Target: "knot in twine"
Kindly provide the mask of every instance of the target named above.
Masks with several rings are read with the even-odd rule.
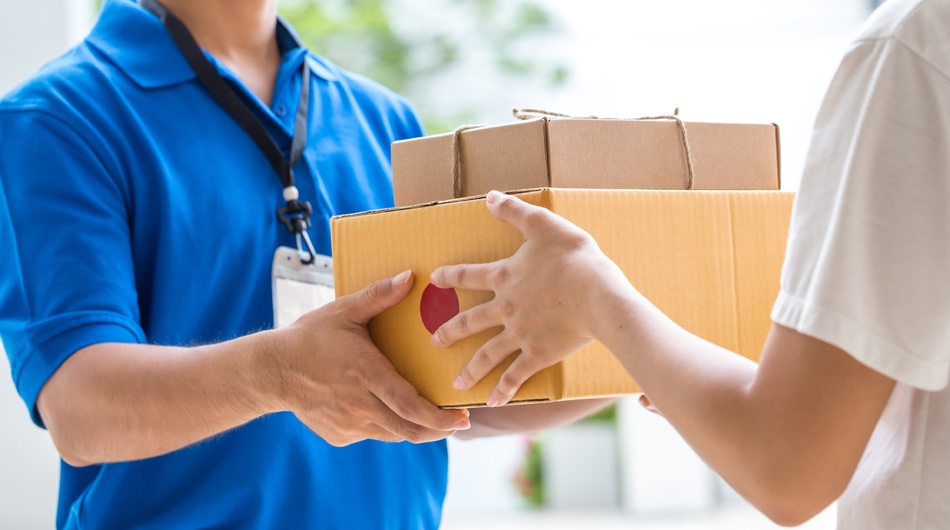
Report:
[[[586,116],[576,116],[539,109],[522,108],[514,108],[511,115],[520,120],[527,120],[539,118],[579,119],[606,120],[623,120],[640,121],[663,120],[673,121],[677,124],[683,149],[687,172],[687,190],[692,190],[694,181],[694,168],[685,124],[678,116],[679,110],[677,106],[672,115],[663,115],[642,117],[629,119],[621,118],[602,118],[594,115]],[[460,153],[461,135],[464,131],[485,127],[481,125],[464,125],[459,127],[454,131],[452,143],[453,147],[453,194],[455,198],[462,198],[461,151]]]

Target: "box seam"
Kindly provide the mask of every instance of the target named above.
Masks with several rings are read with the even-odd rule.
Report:
[[[781,152],[780,133],[780,129],[777,123],[771,123],[774,126],[775,134],[776,158],[777,168],[776,170],[777,176],[778,191],[782,189],[781,176],[782,171],[781,168]]]
[[[733,272],[734,319],[734,330],[735,336],[736,352],[741,354],[742,347],[739,321],[741,317],[739,291],[739,268],[738,261],[736,224],[733,204],[734,200],[732,195],[727,195],[727,207],[730,235],[731,261]]]
[[[542,118],[543,122],[543,133],[542,137],[545,158],[547,187],[552,187],[552,165],[550,152],[549,131],[549,125],[550,121],[546,118]]]

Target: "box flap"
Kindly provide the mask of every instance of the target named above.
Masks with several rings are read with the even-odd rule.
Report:
[[[460,170],[463,197],[485,194],[494,189],[506,190],[549,187],[544,120],[532,120],[466,130],[460,135]],[[453,198],[453,133],[439,135],[396,142],[392,146],[394,192],[396,206],[406,206]],[[477,178],[466,178],[466,175],[477,175]]]
[[[555,119],[548,122],[548,134],[551,186],[557,188],[654,189],[686,189],[688,180],[685,154],[678,126],[674,121],[582,119]],[[694,189],[779,190],[779,160],[777,128],[772,125],[685,122],[694,173]]]
[[[563,188],[628,189],[687,189],[687,168],[679,130],[674,122],[591,119],[555,119],[548,122],[548,134],[551,180],[552,187]]]
[[[696,175],[695,189],[754,190],[780,190],[780,158],[778,128],[775,124],[728,124],[688,122],[686,126]]]
[[[452,162],[452,134],[444,134],[417,139],[394,142],[391,147],[391,153],[393,164],[393,182],[395,206],[406,206],[442,200],[453,197]]]

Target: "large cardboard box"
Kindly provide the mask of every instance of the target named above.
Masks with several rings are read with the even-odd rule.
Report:
[[[773,191],[695,191],[544,189],[519,193],[521,199],[550,209],[590,232],[607,255],[616,261],[636,287],[676,322],[688,330],[730,350],[755,359],[761,349],[770,326],[769,311],[777,294],[793,198],[792,193]],[[482,197],[336,217],[331,222],[337,296],[354,293],[371,282],[411,268],[416,282],[405,300],[370,321],[371,337],[400,373],[434,404],[450,407],[483,405],[506,363],[469,391],[457,391],[450,384],[478,347],[498,331],[489,330],[445,349],[432,346],[426,320],[441,314],[443,319],[458,311],[451,304],[457,298],[459,310],[490,300],[491,292],[450,292],[448,299],[424,295],[431,272],[443,264],[488,262],[511,256],[523,242],[520,233],[490,216]],[[636,386],[613,356],[596,342],[529,380],[515,397],[514,402],[551,401],[636,392]]]
[[[493,189],[504,191],[545,187],[607,189],[687,189],[688,173],[683,137],[677,122],[670,120],[552,119],[543,118],[466,130],[459,135],[457,160],[452,133],[396,142],[392,146],[395,205],[406,206],[484,194]],[[694,177],[693,189],[743,189],[776,190],[780,189],[780,157],[778,127],[773,124],[736,124],[684,122]],[[460,193],[455,193],[455,168],[460,180]]]

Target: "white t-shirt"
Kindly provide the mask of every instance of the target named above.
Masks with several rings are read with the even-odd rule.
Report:
[[[864,364],[899,381],[854,476],[838,505],[840,530],[909,530],[950,529],[950,392],[946,389],[950,372],[950,0],[889,0],[871,16],[863,31],[844,57],[817,118],[801,186],[796,201],[779,296],[771,317],[777,323],[837,346]]]

